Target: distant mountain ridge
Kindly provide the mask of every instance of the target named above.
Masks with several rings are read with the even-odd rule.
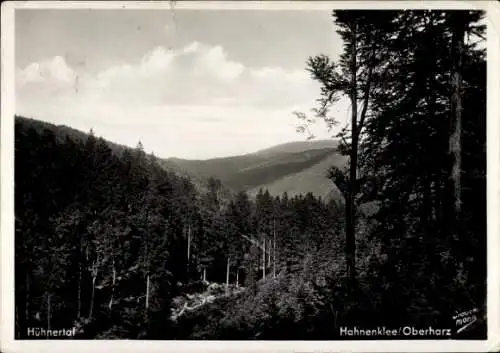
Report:
[[[310,192],[317,196],[325,198],[337,198],[341,197],[339,190],[333,182],[327,178],[327,170],[334,165],[340,167],[346,164],[346,158],[337,152],[338,140],[312,140],[285,143],[244,155],[204,160],[193,160],[174,158],[163,159],[161,163],[167,168],[181,171],[196,178],[204,178],[213,177],[221,180],[223,184],[234,191],[246,191],[252,196],[256,194],[259,189],[268,189],[272,195],[280,195],[286,192],[291,196]]]
[[[44,130],[49,130],[53,132],[58,143],[64,143],[67,138],[76,142],[85,142],[90,134],[65,125],[58,125],[48,122],[16,115],[15,117],[15,121],[21,124],[26,129],[34,129],[37,133],[42,134]],[[194,177],[181,170],[175,166],[172,165],[165,169],[171,172],[181,175],[189,177],[197,189],[199,191],[203,192],[206,188],[206,180]],[[114,153],[119,155],[129,148],[130,151],[134,147],[122,145],[103,138]],[[158,162],[161,164],[162,159],[157,158]],[[96,136],[98,138],[102,137]]]
[[[270,155],[278,153],[295,153],[302,152],[310,150],[319,149],[336,149],[338,146],[338,141],[331,139],[329,140],[318,140],[296,141],[290,142],[277,145],[264,149],[258,151],[254,153],[262,156],[266,155]]]
[[[254,196],[261,188],[266,189],[273,195],[282,195],[285,191],[290,196],[311,192],[316,196],[320,196],[326,199],[334,198],[338,199],[342,197],[339,190],[333,182],[327,178],[327,171],[329,167],[334,166],[340,167],[345,165],[347,158],[337,153],[338,140],[312,140],[285,143],[243,155],[209,159],[205,160],[191,160],[176,158],[157,158],[158,163],[165,169],[180,175],[189,176],[199,190],[204,190],[208,177],[213,177],[221,180],[223,186],[233,192],[246,191],[250,196]],[[67,138],[83,141],[87,140],[88,134],[79,130],[63,125],[57,125],[34,119],[16,116],[16,120],[22,122],[24,126],[33,128],[41,133],[45,129],[52,130],[61,144]],[[105,140],[115,153],[121,153],[126,149],[131,147],[125,146]]]

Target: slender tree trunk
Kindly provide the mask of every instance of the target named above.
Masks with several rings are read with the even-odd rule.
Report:
[[[429,214],[429,224],[440,224],[440,219],[439,203],[441,199],[440,189],[439,170],[433,170],[428,178],[425,186],[427,194],[427,198],[426,207]],[[427,108],[427,114],[431,117],[435,116],[436,108],[435,100],[427,94],[426,98]],[[434,80],[430,79],[427,82],[429,92],[431,92],[435,89],[434,84]]]
[[[149,260],[149,248],[148,239],[146,236],[145,243],[145,250],[144,263],[144,267],[146,271],[146,289],[145,308],[147,314],[149,306],[150,285]],[[147,236],[149,236],[149,212],[146,213],[147,227]]]
[[[203,270],[203,282],[206,282],[206,267],[204,267]]]
[[[150,278],[149,273],[146,278],[146,294],[145,307],[146,311],[149,307],[149,303],[150,287]]]
[[[271,266],[271,256],[272,244],[270,239],[267,240],[268,245],[267,250],[267,268],[270,268]]]
[[[275,220],[273,217],[273,278],[276,278],[276,239],[275,224]]]
[[[353,31],[353,35],[351,43],[351,87],[350,98],[352,107],[351,118],[351,125],[352,131],[349,172],[349,182],[346,200],[346,256],[347,276],[353,283],[356,277],[355,260],[356,245],[355,242],[355,211],[354,198],[356,194],[358,145],[357,102],[357,48],[356,37],[357,31],[355,27]]]
[[[230,257],[228,257],[227,260],[226,277],[226,292],[229,288],[229,282],[230,266]]]
[[[98,268],[99,258],[96,260],[95,260],[92,266],[92,289],[90,305],[89,312],[89,319],[91,319],[93,314],[93,309],[95,297],[95,284],[98,273]]]
[[[110,300],[109,305],[109,309],[111,312],[113,303],[115,290],[116,279],[116,275],[115,262],[113,257],[112,264],[112,272],[113,276],[112,287],[112,291]]]
[[[79,264],[78,275],[78,283],[77,302],[77,319],[80,319],[81,315],[81,286],[82,274],[81,263]]]
[[[452,61],[451,76],[451,106],[449,140],[448,152],[450,164],[448,171],[449,172],[447,181],[445,210],[447,213],[445,231],[449,244],[449,251],[456,260],[462,258],[456,252],[461,252],[462,245],[460,245],[461,235],[460,214],[461,216],[461,162],[462,144],[461,140],[462,120],[462,66],[464,47],[465,24],[464,11],[455,11],[450,17],[452,35],[451,56]],[[456,261],[448,261],[446,265],[449,273],[448,277],[455,277],[461,263]]]
[[[79,260],[78,267],[78,289],[77,298],[78,302],[77,303],[77,319],[81,319],[81,305],[82,275],[82,270],[83,272],[82,265],[84,255],[83,246],[83,238],[84,237],[80,236],[80,240],[79,257],[78,262]]]
[[[239,287],[239,269],[238,267],[236,274],[236,287]]]
[[[265,236],[263,239],[263,255],[262,259],[263,273],[262,271],[263,277],[261,278],[265,279],[266,273],[265,267],[266,263],[266,256],[265,258],[266,253],[265,248],[266,250],[266,245]]]
[[[187,271],[188,277],[189,279],[190,263],[190,250],[191,244],[191,227],[189,223],[188,227],[187,242]]]
[[[93,314],[94,299],[95,291],[95,284],[96,278],[97,277],[93,276],[92,281],[92,288],[90,304],[89,313],[88,318],[91,319]]]
[[[51,328],[51,297],[50,293],[47,293],[47,330],[48,332]]]
[[[461,211],[461,159],[462,145],[461,141],[462,119],[462,73],[464,46],[465,24],[463,12],[457,11],[452,17],[452,61],[453,59],[452,75],[451,120],[450,118],[451,132],[449,142],[449,152],[451,156],[452,163],[451,172],[451,180],[453,187],[454,203],[454,212],[455,222],[459,219]]]

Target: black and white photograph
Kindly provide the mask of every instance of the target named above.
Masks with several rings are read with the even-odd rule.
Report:
[[[10,291],[9,307],[2,297],[2,316],[8,315],[8,337],[17,342],[78,341],[220,341],[243,341],[288,342],[289,350],[307,350],[307,342],[330,342],[332,350],[350,341],[371,342],[363,351],[375,350],[380,343],[405,340],[408,347],[421,341],[444,341],[484,350],[500,349],[497,300],[490,299],[490,279],[498,274],[491,264],[490,238],[498,233],[494,201],[498,167],[490,162],[491,147],[498,153],[498,135],[489,104],[498,105],[490,91],[491,66],[498,66],[498,42],[490,57],[491,38],[499,39],[491,19],[500,12],[498,4],[479,1],[454,8],[440,4],[399,7],[389,2],[310,2],[163,2],[60,3],[10,2],[10,35],[2,34],[2,80],[13,79],[1,87],[12,98],[8,115],[2,102],[2,239],[2,286],[2,296]],[[4,48],[6,35],[13,45]]]

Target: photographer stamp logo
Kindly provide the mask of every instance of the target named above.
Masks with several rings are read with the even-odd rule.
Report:
[[[455,321],[456,333],[459,334],[473,327],[476,322],[477,324],[479,309],[475,308],[467,311],[461,312],[453,316],[453,320]]]

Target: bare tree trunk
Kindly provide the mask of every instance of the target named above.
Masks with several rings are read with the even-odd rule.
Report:
[[[271,241],[269,238],[267,241],[268,245],[267,252],[268,257],[267,262],[267,267],[270,268],[271,266],[271,254],[272,246]]]
[[[229,281],[230,265],[230,257],[228,257],[227,260],[226,277],[226,291],[228,290],[229,286]]]
[[[275,224],[275,220],[273,217],[273,278],[276,278],[276,239]]]
[[[148,273],[146,280],[146,296],[145,305],[146,311],[149,307],[149,303],[150,285],[150,277]]]
[[[266,250],[266,243],[265,238],[264,236],[263,243],[263,249],[262,247],[263,252],[263,256],[262,260],[263,260],[262,264],[263,268],[263,277],[261,278],[265,279],[266,271],[265,272],[266,258],[265,256],[266,254],[265,248]]]
[[[82,270],[83,272],[82,265],[84,253],[83,250],[83,238],[84,237],[80,236],[79,261],[78,268],[78,290],[77,297],[78,295],[77,301],[78,299],[77,306],[77,319],[81,319],[81,304],[82,276]]]
[[[91,319],[93,314],[93,309],[95,297],[95,284],[98,272],[98,263],[99,259],[95,260],[92,266],[92,289],[90,305],[88,318]]]
[[[238,267],[236,274],[236,287],[239,287],[239,269]]]
[[[50,293],[47,293],[47,330],[48,332],[51,328],[51,323],[50,325],[51,317],[51,297]]]
[[[187,244],[187,273],[189,277],[190,259],[191,235],[191,228],[189,223],[188,227]]]
[[[146,291],[145,306],[146,314],[149,307],[150,284],[149,259],[149,248],[148,239],[146,236],[145,243],[145,247],[144,266],[146,273]],[[149,220],[149,211],[146,215],[146,219]],[[147,231],[148,229],[147,235],[149,235],[149,222],[147,224],[148,226]]]
[[[95,289],[95,285],[96,277],[93,277],[92,280],[92,289],[90,305],[88,318],[90,319],[92,318],[93,310],[94,301]]]
[[[110,300],[109,305],[109,309],[111,312],[113,303],[115,290],[116,278],[115,262],[113,257],[112,264],[113,281],[112,284],[112,291]]]
[[[203,282],[206,282],[206,267],[204,267],[203,270]]]
[[[81,284],[82,274],[81,263],[79,264],[78,275],[78,283],[77,302],[77,318],[80,319],[81,315]]]

